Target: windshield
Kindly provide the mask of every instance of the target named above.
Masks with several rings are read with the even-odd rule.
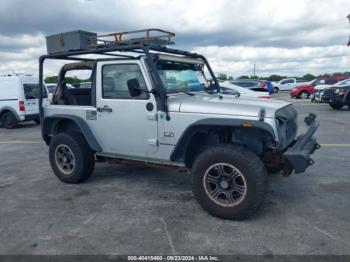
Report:
[[[186,92],[200,91],[204,91],[210,87],[210,83],[206,78],[204,74],[204,64],[196,64],[173,61],[168,61],[160,60],[157,64],[157,69],[167,92],[167,93]]]
[[[335,84],[334,86],[345,86],[350,85],[350,79],[345,79],[347,80],[343,80]]]

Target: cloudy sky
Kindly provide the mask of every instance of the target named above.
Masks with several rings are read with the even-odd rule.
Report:
[[[350,31],[348,22],[345,17],[350,13],[350,0],[217,0],[213,1],[205,0],[45,0],[0,0],[0,74],[17,72],[37,74],[37,58],[46,52],[44,35],[79,29],[100,33],[159,27],[176,33],[177,47],[205,54],[216,73],[225,73],[236,77],[245,74],[252,75],[253,65],[256,62],[257,74],[267,76],[272,74],[301,75],[308,73],[316,74],[339,71],[350,71],[350,49],[346,45]],[[51,66],[45,74],[52,74],[56,70]]]

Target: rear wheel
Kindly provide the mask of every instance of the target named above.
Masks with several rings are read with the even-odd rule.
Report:
[[[344,105],[340,103],[331,103],[329,104],[333,109],[337,110],[341,109]]]
[[[308,99],[309,97],[309,93],[306,91],[301,91],[298,97],[299,98],[304,99]]]
[[[1,117],[1,121],[4,127],[8,129],[12,129],[16,127],[18,125],[18,121],[15,116],[12,112],[4,112]]]
[[[207,149],[198,156],[194,163],[192,170],[192,189],[195,197],[204,210],[213,215],[221,218],[237,220],[242,220],[247,218],[257,211],[264,200],[267,189],[267,176],[265,168],[260,159],[254,154],[248,150],[238,146],[226,145]]]
[[[89,178],[93,172],[95,163],[94,155],[84,138],[80,133],[61,133],[55,136],[50,143],[49,149],[49,153],[50,163],[56,177],[63,182],[68,183],[74,184],[82,182]]]

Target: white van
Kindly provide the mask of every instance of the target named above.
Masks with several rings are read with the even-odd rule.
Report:
[[[5,128],[12,128],[16,127],[19,122],[28,121],[32,120],[39,124],[39,103],[38,99],[39,95],[39,88],[38,79],[31,76],[15,75],[17,76],[0,76],[0,121]],[[44,90],[44,97],[47,97],[46,90]]]

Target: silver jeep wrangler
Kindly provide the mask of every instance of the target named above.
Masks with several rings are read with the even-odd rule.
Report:
[[[59,73],[57,86],[50,105],[43,105],[40,98],[40,109],[42,136],[49,147],[49,158],[54,174],[64,183],[79,183],[89,178],[93,172],[96,160],[131,164],[140,163],[189,169],[191,173],[193,193],[200,205],[209,213],[220,218],[240,220],[250,217],[261,206],[267,191],[268,173],[282,172],[286,177],[293,172],[302,174],[314,161],[309,157],[319,146],[313,135],[319,126],[312,113],[304,121],[309,127],[306,133],[297,137],[297,112],[291,104],[283,101],[258,99],[246,99],[231,95],[222,94],[219,84],[205,57],[201,55],[166,47],[171,41],[172,33],[157,29],[138,30],[101,36],[82,31],[70,32],[47,37],[48,54],[41,57],[39,63],[40,82],[43,86],[43,66],[46,59],[77,60],[63,66]],[[91,88],[68,88],[65,81],[65,74],[71,70],[91,70]],[[135,38],[129,36],[142,33],[146,35]]]

